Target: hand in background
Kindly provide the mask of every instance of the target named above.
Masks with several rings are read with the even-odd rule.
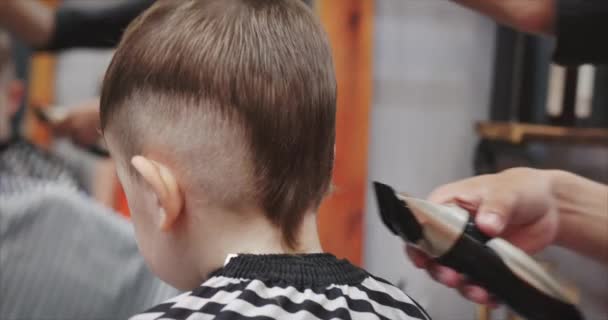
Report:
[[[70,108],[62,119],[51,124],[52,129],[55,135],[68,137],[76,143],[82,146],[90,146],[96,144],[100,138],[99,129],[100,125],[99,121],[99,99],[94,99],[74,108]]]

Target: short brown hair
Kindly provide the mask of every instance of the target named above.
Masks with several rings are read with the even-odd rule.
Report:
[[[228,124],[230,130],[220,130],[221,135],[232,135],[241,139],[246,153],[242,166],[250,168],[247,181],[231,186],[226,192],[242,189],[241,196],[249,196],[282,231],[287,244],[293,247],[298,229],[306,212],[317,208],[329,188],[334,156],[336,97],[336,84],[331,53],[326,36],[314,14],[300,0],[160,0],[129,26],[117,50],[105,77],[101,99],[101,124],[104,131],[118,130],[127,158],[136,154],[151,142],[140,137],[150,126],[136,123],[140,117],[152,117],[155,126],[174,131],[187,131],[188,144],[195,146],[208,138],[195,139],[200,132],[178,122],[201,118],[202,123],[222,127]],[[223,188],[217,178],[209,188]],[[218,161],[236,161],[228,155]],[[219,170],[228,175],[229,168]]]

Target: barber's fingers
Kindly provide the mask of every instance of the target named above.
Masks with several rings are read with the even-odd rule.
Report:
[[[492,237],[495,237],[500,235],[508,224],[514,211],[517,199],[515,194],[507,192],[502,192],[498,190],[490,190],[482,198],[475,220],[476,224],[481,231]]]
[[[430,276],[435,280],[450,288],[457,288],[461,286],[465,283],[465,279],[463,275],[452,269],[436,263],[432,263],[427,270]]]
[[[494,297],[484,288],[473,284],[466,283],[457,288],[457,289],[463,297],[478,304],[486,305],[494,308],[498,306],[498,304]]]
[[[410,245],[405,245],[405,250],[407,254],[410,258],[414,265],[419,268],[428,268],[432,261],[426,254]]]
[[[465,279],[467,278],[452,269],[441,265],[435,262],[424,253],[416,248],[406,244],[405,249],[407,254],[416,267],[426,270],[430,277],[436,281],[448,287],[457,289],[465,298],[479,304],[483,304],[492,307],[498,306],[498,304],[492,295],[487,290],[482,287],[472,284]]]
[[[490,236],[499,236],[510,220],[513,211],[517,200],[516,195],[508,189],[502,190],[495,185],[490,184],[486,175],[477,177],[445,185],[440,187],[431,193],[428,200],[439,203],[455,203],[476,215],[476,224],[483,232]]]
[[[452,288],[460,286],[464,281],[464,277],[453,269],[441,265],[435,262],[423,252],[411,246],[406,245],[406,252],[416,267],[426,270],[433,279],[447,286]]]
[[[435,189],[429,196],[427,200],[438,203],[448,203],[455,202],[472,211],[477,211],[475,210],[480,204],[484,193],[484,189],[480,182],[480,177],[476,177],[444,185]]]
[[[444,185],[434,190],[428,198],[430,201],[438,203],[450,203],[455,204],[462,208],[467,210],[470,214],[475,216],[480,212],[480,208],[490,193],[487,186],[483,183],[485,176],[480,176]]]

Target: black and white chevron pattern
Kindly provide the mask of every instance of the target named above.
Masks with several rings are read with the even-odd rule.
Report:
[[[320,288],[298,289],[286,283],[281,285],[255,279],[243,279],[221,276],[214,276],[196,289],[167,301],[142,314],[135,316],[130,320],[177,319],[197,320],[220,319],[246,319],[255,320],[278,319],[323,319],[430,319],[417,304],[399,289],[380,279],[368,276],[358,284],[331,285]]]

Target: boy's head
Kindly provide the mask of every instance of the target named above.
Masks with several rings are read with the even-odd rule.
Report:
[[[142,251],[152,266],[163,277],[165,267],[155,260],[170,258],[169,239],[196,219],[210,228],[224,228],[206,214],[213,212],[230,212],[247,224],[249,212],[257,212],[280,231],[287,246],[296,247],[298,229],[305,215],[315,210],[328,190],[334,157],[336,86],[330,50],[324,32],[311,11],[299,0],[184,0],[180,1],[159,1],[129,26],[106,74],[101,100],[101,125],[110,150],[118,164],[118,172],[128,198]]]
[[[12,129],[11,126],[11,121],[20,104],[23,92],[23,88],[22,83],[15,79],[14,67],[12,57],[12,48],[10,38],[4,31],[0,29],[0,144],[8,140],[10,137]]]

